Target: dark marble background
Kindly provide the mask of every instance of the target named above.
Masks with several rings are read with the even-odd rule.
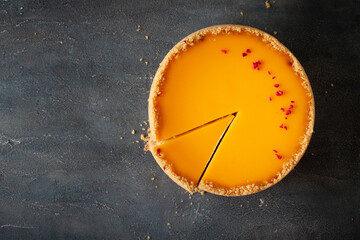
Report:
[[[222,1],[211,0],[169,1],[165,0],[147,1],[32,0],[26,1],[0,0],[0,239],[146,239],[148,235],[153,239],[360,239],[360,233],[360,60],[360,1],[276,0],[268,10],[263,0],[245,0]],[[209,194],[189,196],[165,175],[149,153],[143,153],[143,142],[137,143],[143,131],[139,125],[147,118],[147,101],[150,85],[158,65],[169,49],[183,37],[201,28],[224,23],[251,25],[269,33],[278,32],[276,37],[294,53],[303,65],[310,79],[315,96],[316,106],[315,133],[307,152],[296,168],[281,182],[270,189],[251,196],[231,198],[221,197]],[[138,132],[134,135],[130,134],[133,129]]]

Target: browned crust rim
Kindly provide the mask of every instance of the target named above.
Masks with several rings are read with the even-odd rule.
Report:
[[[160,167],[164,169],[165,173],[174,181],[179,185],[191,193],[195,191],[206,191],[214,194],[226,196],[239,196],[251,194],[267,189],[283,179],[297,164],[303,156],[310,141],[313,130],[315,118],[315,104],[313,94],[309,80],[303,68],[300,63],[292,53],[274,37],[258,29],[241,25],[218,25],[202,29],[191,34],[180,41],[170,50],[161,63],[153,80],[150,93],[148,107],[150,130],[150,137],[149,148]],[[186,178],[180,176],[173,171],[170,164],[164,159],[159,156],[153,151],[153,147],[159,144],[158,133],[158,122],[159,116],[156,108],[157,104],[157,97],[161,92],[161,86],[164,80],[164,75],[170,61],[177,56],[180,52],[184,51],[198,41],[208,34],[214,34],[214,35],[231,32],[246,32],[261,37],[263,41],[267,42],[275,49],[285,54],[291,59],[292,63],[293,69],[298,75],[302,81],[302,85],[310,99],[308,104],[309,108],[308,121],[306,132],[302,138],[300,147],[296,153],[294,153],[289,161],[283,165],[283,170],[274,178],[270,182],[240,186],[229,188],[224,188],[216,185],[210,182],[200,181],[198,188],[196,190],[196,184],[187,180]]]
[[[197,183],[192,182],[194,181],[189,181],[188,179],[177,174],[173,169],[173,167],[171,163],[170,163],[165,159],[160,156],[154,149],[157,145],[161,144],[165,141],[157,143],[151,140],[150,140],[149,144],[148,142],[149,149],[158,164],[167,175],[177,184],[192,194],[196,191],[196,187]]]

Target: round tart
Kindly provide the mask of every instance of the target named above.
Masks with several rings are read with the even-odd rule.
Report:
[[[302,157],[309,143],[313,130],[315,109],[312,90],[304,69],[292,53],[276,39],[268,34],[252,27],[236,25],[221,25],[202,29],[184,38],[172,48],[161,63],[153,80],[149,100],[150,139],[148,147],[159,165],[170,178],[189,192],[203,191],[226,196],[241,196],[261,191],[277,183],[291,171]]]

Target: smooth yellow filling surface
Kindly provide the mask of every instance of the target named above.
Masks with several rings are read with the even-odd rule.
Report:
[[[236,112],[242,112],[236,116],[207,169],[202,180],[226,188],[267,182],[276,176],[283,166],[299,148],[308,124],[309,104],[310,99],[301,83],[302,81],[293,69],[290,58],[282,52],[276,50],[268,43],[263,41],[260,37],[247,33],[225,33],[217,35],[209,34],[172,60],[168,65],[156,107],[158,112],[159,122],[156,136],[158,140],[164,140],[199,126],[222,116]],[[204,163],[209,160],[210,153],[214,148],[214,141],[204,139],[215,139],[215,134],[204,129],[197,130],[186,136],[166,142],[165,157],[173,163],[179,174],[194,181],[204,169]],[[216,131],[221,133],[227,128],[225,124]],[[281,91],[283,95],[277,96],[276,91]],[[261,62],[253,69],[254,63]],[[291,114],[285,115],[289,109]]]
[[[173,172],[179,176],[185,177],[188,181],[192,181],[195,185],[198,182],[216,146],[222,135],[234,117],[233,115],[229,115],[214,122],[203,126],[195,130],[172,139],[168,140],[164,143],[154,147],[153,153],[154,152],[164,159],[167,159],[167,163],[171,165]]]

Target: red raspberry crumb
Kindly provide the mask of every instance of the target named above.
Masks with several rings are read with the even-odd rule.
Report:
[[[288,109],[292,109],[293,107],[293,105],[290,105]]]
[[[277,76],[273,76],[272,79],[275,79],[276,77]]]
[[[221,50],[222,53],[226,54],[227,52],[227,50]]]
[[[257,69],[261,63],[260,61],[256,61],[258,62],[253,62],[252,68],[255,69]]]
[[[247,53],[242,53],[243,58],[244,57],[247,56]]]
[[[284,112],[285,112],[285,109],[283,108],[280,109]]]
[[[284,126],[284,129],[287,130],[287,126]]]
[[[294,103],[294,101],[291,101],[291,103]]]
[[[278,91],[277,90],[276,95],[279,96],[283,95],[283,91]]]
[[[271,75],[271,72],[270,71],[266,72],[270,75]]]
[[[290,112],[292,111],[288,110],[286,111],[286,115],[288,115],[292,113]]]
[[[249,49],[246,50],[247,53],[251,53],[251,50]]]
[[[269,95],[269,101],[272,101],[272,99]]]
[[[274,84],[274,87],[277,88],[279,87],[279,84]]]
[[[282,123],[280,126],[280,128],[283,128],[284,127]]]
[[[274,149],[275,150],[273,150],[276,154],[278,151]]]
[[[282,159],[282,156],[281,156],[277,154],[275,154],[278,159]]]

